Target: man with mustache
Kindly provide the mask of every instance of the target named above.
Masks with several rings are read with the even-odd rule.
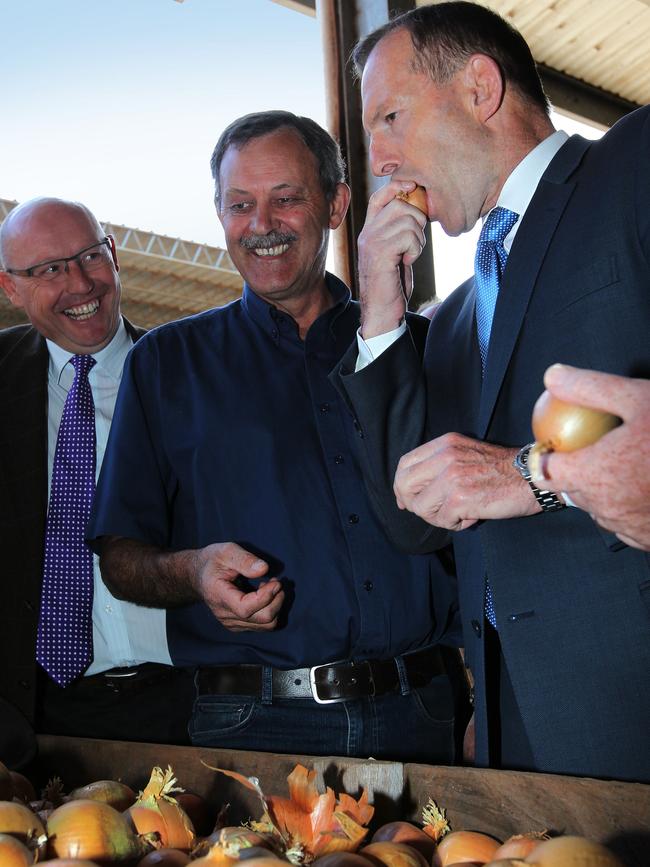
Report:
[[[464,713],[464,678],[457,651],[438,642],[455,643],[455,591],[450,572],[439,557],[406,557],[391,546],[371,513],[358,462],[359,437],[352,418],[328,377],[358,329],[359,310],[346,287],[325,269],[329,232],[342,223],[350,200],[338,144],[312,120],[281,111],[248,115],[233,122],[220,137],[212,157],[216,207],[231,258],[246,281],[241,301],[161,328],[141,340],[128,361],[89,536],[100,547],[103,577],[114,594],[144,604],[168,606],[170,651],[176,664],[197,666],[197,699],[189,731],[195,745],[326,755],[330,754],[451,763],[454,759],[454,715]],[[427,321],[413,317],[413,327],[421,338]]]
[[[32,323],[0,330],[0,483],[0,547],[2,551],[3,597],[0,619],[3,664],[0,670],[0,695],[13,704],[39,732],[76,736],[181,743],[187,741],[186,720],[192,697],[191,672],[172,667],[167,646],[165,612],[145,609],[113,598],[100,579],[98,559],[84,545],[84,530],[96,474],[100,469],[124,361],[131,346],[144,333],[121,316],[119,267],[114,243],[85,205],[53,198],[36,198],[12,209],[0,229],[0,284],[12,304],[25,312]],[[91,418],[87,453],[64,450],[72,404],[79,363],[89,365],[84,386]],[[96,465],[88,473],[88,501],[81,497],[78,476],[68,495],[60,488],[69,464],[74,476],[86,458]],[[81,622],[86,622],[87,658],[75,660],[72,643]],[[0,714],[0,729],[10,724],[11,715]],[[85,567],[75,568],[77,553]]]

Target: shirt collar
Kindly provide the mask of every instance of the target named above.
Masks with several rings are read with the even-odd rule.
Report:
[[[93,355],[97,366],[100,366],[105,373],[119,382],[121,377],[124,361],[129,350],[133,344],[131,338],[127,332],[122,317],[120,317],[118,328],[112,340],[101,350]],[[50,339],[46,339],[50,359],[49,366],[50,377],[54,378],[56,382],[60,382],[61,375],[64,369],[75,355],[64,349]]]
[[[568,139],[568,134],[563,131],[556,131],[545,139],[532,150],[526,156],[516,167],[506,181],[499,196],[497,204],[518,214],[521,220],[536,190],[542,176],[555,155]]]
[[[267,331],[273,339],[277,341],[280,335],[292,334],[297,338],[297,331],[294,320],[288,315],[260,297],[245,282],[242,298],[242,307],[260,327]],[[333,274],[326,272],[326,283],[334,303],[317,321],[325,319],[332,323],[348,306],[352,297],[350,291],[344,283]],[[277,323],[280,318],[290,325],[290,330],[285,331],[282,327],[283,322]]]

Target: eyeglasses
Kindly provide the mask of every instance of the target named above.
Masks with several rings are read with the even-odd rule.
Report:
[[[40,280],[50,281],[58,278],[63,274],[69,272],[69,263],[75,261],[84,273],[91,272],[104,266],[113,261],[111,245],[112,238],[108,235],[103,240],[84,249],[72,256],[43,262],[26,269],[14,269],[6,268],[6,272],[16,276],[34,278]]]

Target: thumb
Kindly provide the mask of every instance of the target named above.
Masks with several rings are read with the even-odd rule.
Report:
[[[630,387],[633,380],[621,376],[578,368],[562,364],[555,364],[548,368],[544,376],[544,385],[553,396],[566,402],[615,414],[623,418],[631,411],[634,402]]]
[[[269,567],[267,562],[262,559],[257,555],[252,553],[235,543],[228,544],[222,553],[222,562],[225,567],[231,570],[236,574],[251,578],[258,578],[267,573]]]

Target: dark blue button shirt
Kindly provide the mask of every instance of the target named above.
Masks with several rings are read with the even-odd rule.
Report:
[[[173,550],[196,549],[211,543],[233,541],[270,562],[270,574],[282,579],[287,596],[278,627],[274,632],[231,632],[223,628],[203,603],[168,611],[169,649],[175,664],[264,663],[288,669],[348,658],[385,658],[432,643],[445,628],[453,598],[453,584],[436,556],[408,556],[397,551],[388,541],[369,507],[357,456],[360,440],[351,416],[327,376],[355,337],[360,312],[343,283],[327,275],[335,305],[315,321],[303,342],[292,318],[260,299],[246,286],[241,301],[154,330],[139,340],[127,360],[88,534],[91,540],[107,534],[128,537]]]

